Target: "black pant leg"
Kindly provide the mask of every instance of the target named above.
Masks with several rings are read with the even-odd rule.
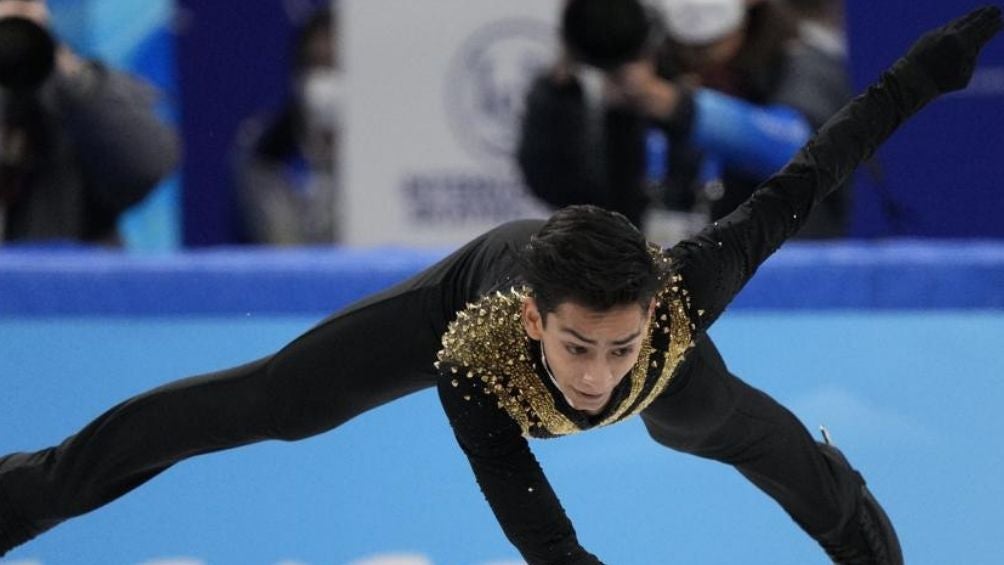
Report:
[[[809,432],[793,414],[766,394],[750,386],[730,373],[710,339],[705,337],[698,344],[676,382],[643,412],[642,417],[649,433],[658,442],[671,448],[732,465],[755,485],[778,502],[789,515],[811,536],[829,531],[847,519],[855,508],[858,488],[847,478],[834,476]]]
[[[334,314],[273,355],[242,366],[174,382],[134,397],[112,408],[60,445],[32,453],[19,453],[0,458],[0,554],[64,520],[102,506],[185,458],[267,439],[295,440],[327,431],[370,408],[433,385],[437,376],[433,365],[443,332],[457,311],[494,280],[504,275],[514,249],[523,245],[537,224],[519,221],[488,233],[416,276]]]
[[[0,459],[0,490],[4,508],[0,508],[0,554],[19,542],[4,537],[32,537],[64,520],[106,504],[185,458],[267,439],[293,440],[324,432],[374,406],[434,384],[433,363],[439,340],[426,313],[425,304],[435,296],[436,288],[419,288],[389,293],[328,319],[273,355],[242,366],[174,382],[134,397],[112,408],[59,445],[33,453],[18,453]]]

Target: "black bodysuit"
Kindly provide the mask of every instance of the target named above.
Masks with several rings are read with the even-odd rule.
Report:
[[[483,490],[507,536],[530,563],[597,563],[597,559],[584,549],[529,448],[527,437],[555,437],[610,424],[640,413],[652,438],[671,448],[730,463],[774,499],[810,534],[824,533],[844,522],[853,508],[855,487],[832,474],[806,430],[790,412],[730,374],[705,332],[760,264],[800,227],[815,203],[836,187],[908,116],[937,94],[924,74],[902,60],[883,80],[837,114],[797,156],[735,212],[692,239],[652,254],[669,266],[638,364],[619,386],[606,411],[593,418],[572,409],[543,372],[538,344],[527,338],[518,319],[520,295],[526,291],[516,271],[514,259],[540,225],[539,221],[514,222],[490,231],[417,276],[331,316],[275,354],[240,367],[178,381],[122,402],[57,446],[32,453],[17,453],[0,458],[0,554],[66,519],[103,505],[187,457],[267,439],[295,440],[324,432],[371,408],[436,384],[447,416]]]

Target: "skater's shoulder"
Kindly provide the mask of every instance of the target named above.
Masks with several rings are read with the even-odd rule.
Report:
[[[505,364],[515,355],[525,354],[527,337],[522,325],[522,303],[532,292],[526,287],[521,286],[491,292],[468,304],[458,312],[442,338],[442,347],[438,356],[441,362],[447,361],[464,365],[490,366],[498,362]]]

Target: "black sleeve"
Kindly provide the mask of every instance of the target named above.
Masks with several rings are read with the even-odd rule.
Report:
[[[876,84],[846,105],[824,125],[782,170],[765,181],[749,199],[728,216],[709,226],[694,238],[683,241],[670,250],[683,285],[689,294],[690,316],[700,330],[708,327],[720,314],[765,260],[803,225],[815,205],[848,178],[859,163],[871,156],[879,145],[906,119],[937,95],[937,88],[923,70],[908,59],[901,59]]]
[[[502,409],[498,407],[496,396],[488,394],[479,379],[466,377],[466,370],[444,364],[438,388],[441,401],[460,446],[467,457],[480,487],[507,537],[530,564],[577,565],[599,564],[599,560],[580,546],[572,525],[515,421]]]

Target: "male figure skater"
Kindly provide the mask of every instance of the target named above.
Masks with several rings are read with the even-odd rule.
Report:
[[[877,83],[835,115],[785,168],[768,180],[743,206],[694,238],[667,250],[652,248],[624,217],[589,206],[564,209],[545,222],[519,221],[492,230],[416,277],[335,314],[273,355],[234,369],[175,382],[123,402],[59,445],[33,453],[17,453],[0,458],[0,554],[63,521],[103,505],[190,456],[267,439],[295,440],[326,431],[367,410],[416,390],[436,386],[459,443],[506,535],[530,563],[593,564],[601,562],[583,547],[530,450],[526,437],[547,438],[580,432],[640,414],[652,438],[668,447],[731,464],[774,500],[838,563],[902,564],[902,556],[894,529],[858,474],[835,447],[816,443],[793,415],[766,395],[731,375],[705,331],[764,260],[801,226],[811,209],[904,121],[938,95],[967,85],[980,49],[1002,27],[999,8],[980,9],[922,37]]]

